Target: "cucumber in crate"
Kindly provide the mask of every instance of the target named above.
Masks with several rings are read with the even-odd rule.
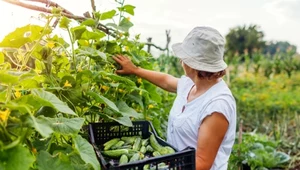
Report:
[[[133,121],[133,127],[127,127],[116,122],[96,123],[89,124],[89,136],[90,142],[93,146],[99,161],[104,169],[137,170],[168,169],[173,170],[177,169],[186,170],[191,170],[195,169],[195,151],[193,148],[189,148],[179,151],[175,148],[157,136],[157,135],[151,123],[147,121]]]

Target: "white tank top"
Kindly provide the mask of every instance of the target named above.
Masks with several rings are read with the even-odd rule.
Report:
[[[189,146],[197,149],[198,130],[203,120],[206,116],[210,115],[214,112],[218,112],[223,114],[229,122],[229,126],[224,138],[219,149],[213,164],[211,170],[227,170],[228,160],[235,140],[236,128],[236,103],[234,98],[230,90],[227,85],[223,80],[219,82],[213,86],[203,94],[195,99],[188,103],[187,102],[187,97],[190,90],[194,84],[192,80],[186,76],[182,76],[178,82],[177,91],[177,96],[173,104],[172,108],[170,112],[168,121],[167,138],[167,142],[174,146],[179,150],[184,149]],[[182,113],[183,107],[185,108]]]

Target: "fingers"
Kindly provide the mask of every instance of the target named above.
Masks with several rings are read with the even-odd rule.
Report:
[[[126,72],[123,70],[116,70],[116,73],[119,74],[124,74]]]
[[[129,60],[129,58],[122,55],[116,55],[117,58],[122,61]]]

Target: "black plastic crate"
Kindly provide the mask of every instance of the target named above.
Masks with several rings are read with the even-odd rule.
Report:
[[[133,121],[133,127],[128,127],[120,124],[116,122],[100,123],[93,123],[89,124],[90,141],[93,146],[97,156],[101,164],[103,169],[124,170],[143,170],[144,165],[149,164],[155,165],[156,169],[158,170],[158,164],[163,162],[168,164],[168,170],[195,170],[195,149],[189,147],[181,151],[179,151],[175,148],[160,138],[159,138],[154,129],[152,124],[147,121]],[[173,148],[177,153],[155,157],[153,157],[138,161],[121,165],[115,165],[112,163],[106,161],[102,155],[99,148],[96,146],[100,146],[111,139],[115,138],[119,138],[123,136],[140,136],[144,139],[149,137],[152,133],[155,135],[156,139],[160,145],[165,146],[169,146]]]

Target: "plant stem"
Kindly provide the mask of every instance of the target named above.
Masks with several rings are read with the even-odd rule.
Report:
[[[74,39],[71,33],[69,28],[67,28],[67,31],[71,42],[72,54],[72,58],[73,62],[72,65],[73,63],[73,68],[75,72],[76,73],[77,73],[76,66],[75,49],[74,51]]]
[[[53,17],[51,15],[51,17],[47,19],[47,22],[45,26],[44,27],[43,32],[42,32],[40,37],[39,38],[35,43],[33,47],[30,51],[31,52],[27,53],[24,57],[24,60],[22,62],[22,66],[21,70],[22,69],[26,68],[26,66],[32,54],[35,50],[36,49],[38,44],[40,44],[40,43],[42,39],[46,33],[46,31],[49,26],[51,21],[52,21]]]

